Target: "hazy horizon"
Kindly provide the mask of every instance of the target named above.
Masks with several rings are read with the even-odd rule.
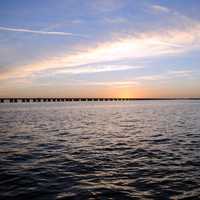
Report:
[[[0,97],[93,97],[156,98],[181,98],[200,97],[200,70],[199,66],[200,40],[200,2],[196,0],[186,1],[177,0],[173,1],[155,0],[146,1],[124,0],[89,0],[83,1],[79,0],[55,1],[51,0],[37,1],[15,0],[11,1],[1,0],[0,6]]]

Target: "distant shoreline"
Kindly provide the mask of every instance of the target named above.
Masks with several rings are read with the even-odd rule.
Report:
[[[195,98],[63,98],[43,98],[39,97],[41,98],[0,98],[0,103],[16,103],[20,102],[24,103],[39,102],[70,102],[95,101],[95,102],[102,101],[139,101],[160,100],[200,100],[200,98],[199,97]]]

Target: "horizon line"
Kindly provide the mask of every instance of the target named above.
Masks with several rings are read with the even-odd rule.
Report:
[[[103,98],[93,97],[95,98],[87,97],[89,98],[81,97],[70,97],[72,98],[66,97],[44,97],[30,97],[32,98],[24,97],[18,97],[4,98],[0,97],[0,103],[20,103],[20,102],[24,103],[39,102],[70,102],[74,101],[78,102],[83,101],[137,101],[141,100],[145,101],[152,100],[200,100],[200,97],[175,97],[149,98],[129,98],[121,97],[123,98],[118,97],[112,98]]]

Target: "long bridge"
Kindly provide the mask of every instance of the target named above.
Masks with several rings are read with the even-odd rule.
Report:
[[[91,101],[130,101],[147,100],[200,100],[200,98],[0,98],[0,103],[31,103],[31,102],[35,103],[40,102],[74,102]]]

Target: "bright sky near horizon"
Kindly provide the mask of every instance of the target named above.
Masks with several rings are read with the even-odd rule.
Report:
[[[200,0],[122,0],[51,0],[0,0],[0,97],[101,97],[200,97],[200,12]]]

